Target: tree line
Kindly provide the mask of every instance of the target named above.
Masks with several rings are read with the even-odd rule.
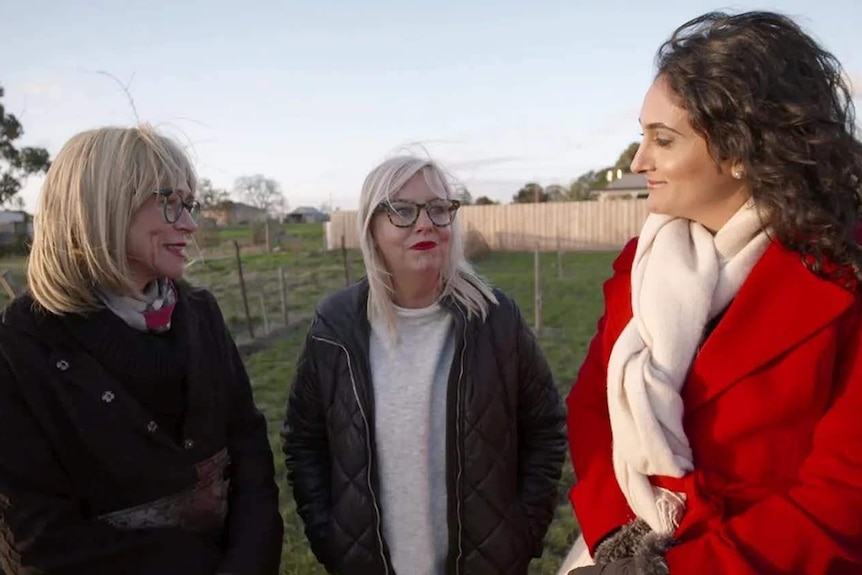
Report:
[[[595,192],[605,188],[609,183],[606,177],[607,172],[620,170],[624,173],[629,173],[629,167],[639,146],[639,142],[633,142],[626,147],[614,164],[603,168],[587,171],[576,178],[567,185],[551,184],[544,187],[534,182],[525,183],[513,196],[512,203],[527,203],[573,201],[584,201],[593,199]],[[477,199],[474,203],[478,205],[485,205],[498,203],[484,196]]]

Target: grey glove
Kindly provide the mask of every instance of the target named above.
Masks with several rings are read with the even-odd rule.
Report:
[[[604,564],[581,567],[571,570],[567,575],[638,575],[634,558],[626,558]]]
[[[654,533],[645,522],[639,519],[620,528],[600,542],[593,556],[597,565],[574,569],[567,575],[668,575],[668,568],[664,558],[665,553],[674,543],[670,536]]]

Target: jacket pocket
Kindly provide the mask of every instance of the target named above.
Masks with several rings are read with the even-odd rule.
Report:
[[[517,563],[527,565],[536,552],[538,547],[533,531],[532,526],[524,509],[520,502],[515,502],[512,506],[509,520],[510,530],[513,540],[513,547],[516,551]]]

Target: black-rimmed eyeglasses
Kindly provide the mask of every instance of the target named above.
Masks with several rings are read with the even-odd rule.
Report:
[[[184,209],[188,212],[193,221],[197,222],[200,216],[201,210],[201,206],[199,202],[195,200],[190,202],[186,202],[181,195],[171,188],[163,188],[155,191],[154,194],[161,199],[163,208],[163,215],[166,222],[170,224],[176,223],[181,216]]]
[[[419,203],[407,200],[382,201],[377,207],[375,211],[385,211],[391,223],[396,227],[405,228],[413,226],[418,220],[421,210],[425,210],[433,225],[440,227],[449,226],[454,220],[456,213],[460,206],[460,201],[440,198],[424,203]]]

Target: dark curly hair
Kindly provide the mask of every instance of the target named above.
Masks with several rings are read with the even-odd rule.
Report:
[[[855,114],[851,93],[839,62],[789,18],[775,13],[757,11],[738,14],[708,13],[681,25],[660,48],[656,57],[657,77],[663,77],[679,98],[695,130],[705,138],[715,162],[742,162],[755,201],[771,234],[789,249],[799,253],[812,272],[847,285],[862,285],[862,250],[857,240],[862,202],[862,146],[855,136]]]

